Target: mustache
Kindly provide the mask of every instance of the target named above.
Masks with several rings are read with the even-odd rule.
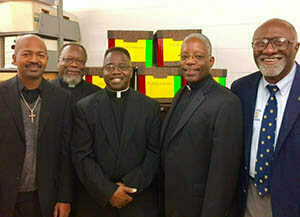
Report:
[[[38,63],[28,63],[30,64],[25,64],[25,67],[28,68],[34,66],[41,68],[42,68],[42,65]]]
[[[273,55],[270,55],[272,56],[266,55],[260,55],[259,57],[260,59],[271,58],[281,58],[284,56],[277,54]]]
[[[189,70],[198,71],[202,70],[199,68],[182,68],[182,71],[188,71]]]

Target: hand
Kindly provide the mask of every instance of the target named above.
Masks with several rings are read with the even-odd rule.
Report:
[[[68,217],[70,213],[71,209],[71,205],[68,203],[56,203],[54,210],[54,215],[52,216],[57,217]]]
[[[118,189],[114,193],[110,200],[109,200],[111,205],[114,207],[120,208],[124,207],[129,203],[132,201],[132,197],[129,196],[128,193],[135,193],[137,190],[135,188],[131,188],[126,186],[122,183],[119,183],[121,182],[115,184],[119,185]]]

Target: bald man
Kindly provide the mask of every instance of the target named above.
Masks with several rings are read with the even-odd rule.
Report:
[[[295,57],[298,51],[299,45],[296,30],[291,24],[284,20],[278,19],[271,19],[259,26],[254,33],[252,44],[254,58],[259,71],[242,78],[234,82],[232,86],[233,92],[237,94],[242,102],[244,121],[244,152],[240,181],[240,204],[241,212],[239,216],[244,217],[300,217],[300,211],[300,93],[300,67],[295,61]]]
[[[0,217],[68,217],[70,210],[70,204],[72,196],[71,164],[69,152],[69,143],[71,131],[71,96],[67,92],[60,88],[56,87],[44,80],[42,76],[48,61],[47,50],[45,44],[38,36],[32,35],[24,35],[17,40],[13,57],[13,61],[17,68],[17,75],[14,77],[0,84],[0,164]]]

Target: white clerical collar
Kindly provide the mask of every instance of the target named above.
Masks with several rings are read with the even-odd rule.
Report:
[[[127,88],[123,90],[118,91],[112,90],[107,87],[107,90],[111,92],[116,94],[116,98],[121,98],[123,94],[124,93],[129,90],[130,87]]]

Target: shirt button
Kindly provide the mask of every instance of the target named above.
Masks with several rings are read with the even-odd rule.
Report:
[[[243,189],[243,192],[246,193],[246,189]]]

